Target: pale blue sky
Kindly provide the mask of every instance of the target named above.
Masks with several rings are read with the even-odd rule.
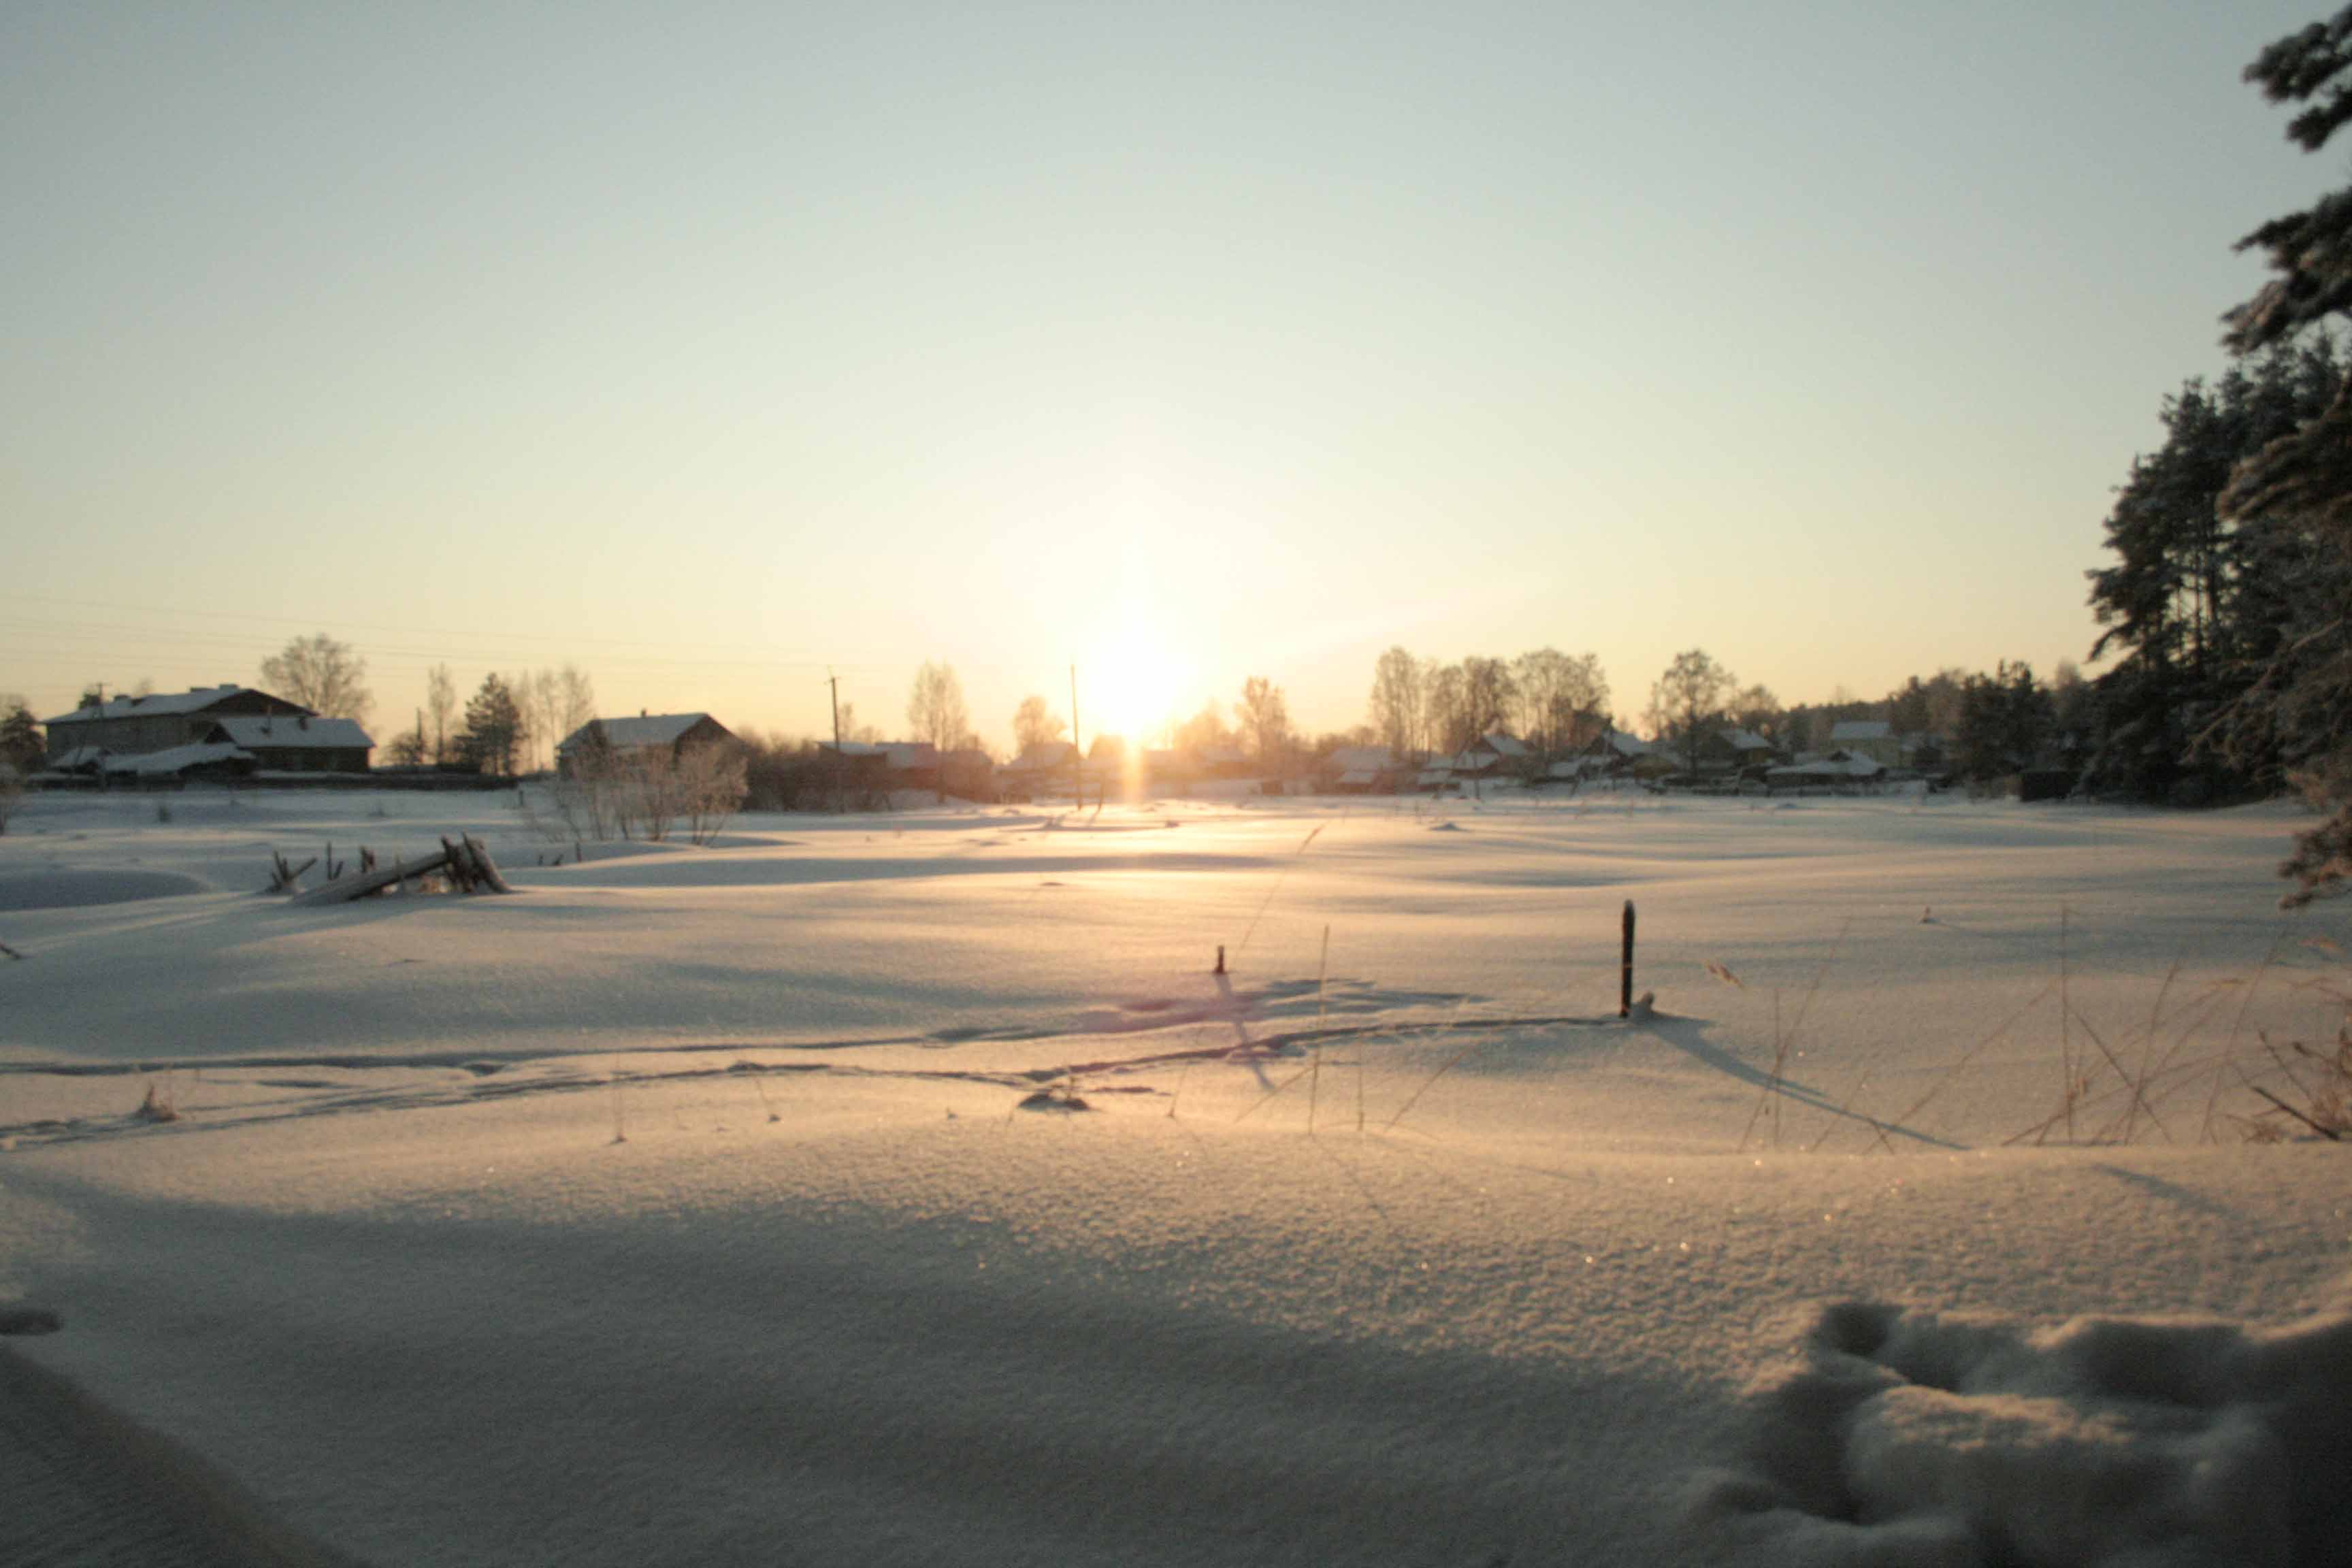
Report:
[[[442,658],[469,689],[486,669],[581,662],[612,710],[709,708],[733,724],[820,729],[828,661],[864,716],[895,731],[916,663],[950,660],[996,743],[1024,690],[1065,698],[1066,673],[1165,664],[1166,698],[1186,708],[1268,674],[1310,729],[1360,721],[1373,658],[1393,641],[1430,655],[1596,650],[1628,715],[1675,650],[1696,644],[1790,700],[1880,691],[1915,670],[2083,656],[2095,631],[2082,599],[2110,493],[2182,376],[2219,369],[2216,316],[2261,280],[2235,237],[2343,178],[2340,158],[2299,155],[2239,70],[2263,43],[2322,14],[2308,4],[2120,4],[1360,6],[8,6],[0,23],[0,684],[55,711],[87,682],[245,680],[287,635],[324,628],[369,657],[386,739]]]

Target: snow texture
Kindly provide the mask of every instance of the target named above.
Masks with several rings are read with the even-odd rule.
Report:
[[[0,1027],[0,1311],[55,1314],[57,1332],[6,1339],[7,1353],[234,1489],[268,1527],[364,1562],[1214,1564],[2341,1563],[2352,1165],[2249,1091],[2336,1039],[2351,990],[2345,906],[2281,914],[2271,875],[2293,818],[2272,809],[2189,815],[1921,799],[1749,804],[1601,794],[1539,802],[1507,788],[1487,802],[1161,799],[1081,813],[1019,808],[738,818],[712,846],[556,842],[514,796],[184,791],[163,823],[146,798],[37,795],[1,840]],[[516,897],[403,896],[310,910],[258,896],[271,855],[417,856],[459,830],[488,843]],[[1639,905],[1641,1016],[1617,1018],[1621,912]]]
[[[2340,1309],[2269,1331],[2221,1320],[2083,1317],[2039,1332],[2003,1318],[1847,1301],[1825,1310],[1806,1337],[1802,1364],[1764,1379],[1753,1394],[1752,1468],[1702,1488],[1701,1510],[1756,1516],[1747,1528],[1790,1563],[2179,1568],[2336,1563],[2352,1558],[2352,1501],[2343,1467],[2352,1453],[2352,1315]]]

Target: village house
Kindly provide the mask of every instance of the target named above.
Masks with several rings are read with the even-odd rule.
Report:
[[[1628,732],[1605,726],[1560,763],[1554,764],[1553,777],[1612,776],[1632,771],[1635,761],[1654,755],[1654,747]],[[1569,772],[1560,771],[1568,763],[1580,764]]]
[[[1767,770],[1766,782],[1770,788],[1832,788],[1843,792],[1861,787],[1874,788],[1885,781],[1885,766],[1872,757],[1840,747],[1824,756],[1809,758]]]
[[[1903,737],[1897,736],[1888,721],[1837,721],[1832,726],[1830,740],[1831,748],[1852,755],[1867,757],[1885,767],[1901,766],[1906,761]]]
[[[1387,746],[1337,747],[1318,762],[1316,776],[1317,786],[1329,793],[1357,794],[1370,793],[1395,793],[1411,774],[1410,765],[1400,763]]]
[[[251,688],[226,685],[173,693],[128,697],[91,703],[45,721],[50,771],[148,779],[246,776],[255,773],[349,773],[368,772],[373,742],[360,725],[349,719],[322,718],[309,708]]]
[[[577,776],[580,769],[593,756],[612,757],[665,750],[673,759],[688,747],[735,740],[733,733],[706,712],[654,715],[642,711],[637,717],[593,718],[560,742],[555,750],[559,775],[567,779]]]
[[[1037,742],[995,769],[995,787],[1002,799],[1025,801],[1055,788],[1070,789],[1076,779],[1076,749],[1066,740]]]
[[[1771,742],[1747,730],[1736,727],[1715,730],[1701,738],[1696,755],[1701,773],[1729,773],[1770,763],[1777,753]]]

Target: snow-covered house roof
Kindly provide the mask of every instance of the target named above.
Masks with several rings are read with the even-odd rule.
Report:
[[[1834,746],[1891,739],[1893,733],[1891,722],[1884,721],[1837,721],[1832,726],[1830,739]]]
[[[99,705],[86,706],[42,721],[47,726],[110,720],[197,713],[247,689],[226,683],[216,687],[191,688],[187,691],[113,698]]]
[[[1041,772],[1070,766],[1075,751],[1068,742],[1056,741],[1037,743],[1026,749],[1010,762],[1002,765],[1009,772]]]
[[[1335,748],[1328,755],[1328,764],[1342,771],[1343,775],[1358,773],[1374,773],[1395,766],[1395,761],[1389,748],[1382,746]]]
[[[883,755],[885,767],[893,771],[909,771],[914,769],[938,767],[941,759],[937,748],[929,742],[889,742],[879,743],[875,749]]]
[[[248,749],[268,748],[371,749],[374,743],[359,724],[350,719],[289,715],[225,715],[215,721],[215,734],[233,745]]]
[[[1733,750],[1742,752],[1761,750],[1769,751],[1773,748],[1770,742],[1743,728],[1731,727],[1717,731],[1719,738]]]
[[[1482,737],[1475,750],[1482,748],[1500,757],[1511,760],[1529,756],[1528,747],[1516,737],[1501,732],[1491,732]]]
[[[1768,780],[1794,781],[1808,778],[1871,778],[1885,773],[1885,767],[1874,759],[1836,750],[1824,758],[1768,769],[1766,776]]]
[[[594,733],[600,731],[604,743],[619,751],[676,745],[690,730],[706,721],[718,725],[708,712],[691,712],[592,720],[558,743],[558,754],[592,743]]]
[[[1611,728],[1595,736],[1583,749],[1584,755],[1610,754],[1621,758],[1630,758],[1646,754],[1653,749],[1651,745],[1630,733]]]

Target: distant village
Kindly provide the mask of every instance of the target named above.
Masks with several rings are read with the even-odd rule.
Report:
[[[1595,785],[1714,793],[1874,793],[1902,785],[1949,783],[1943,745],[1926,731],[1900,732],[1889,720],[1841,720],[1827,725],[1826,748],[1795,752],[1738,724],[1710,725],[1668,740],[1643,740],[1588,711],[1549,749],[1497,728],[1455,752],[1414,751],[1328,736],[1322,742],[1255,748],[1227,741],[1159,748],[1134,747],[1119,735],[1097,735],[1083,749],[1066,740],[1037,740],[1001,763],[979,746],[942,747],[927,741],[806,742],[791,751],[799,776],[782,801],[761,801],[755,767],[750,805],[897,805],[924,795],[984,802],[1171,795],[1317,794],[1480,797],[1493,791],[1574,791]],[[200,783],[271,786],[479,787],[517,782],[517,773],[464,763],[373,763],[375,742],[360,724],[250,686],[226,684],[175,692],[100,698],[41,721],[44,751],[25,781],[37,788],[169,790]],[[552,777],[573,777],[590,758],[684,754],[700,747],[759,749],[707,711],[589,718],[553,745]],[[2021,763],[2007,787],[2030,798],[2071,788],[2071,771]]]

